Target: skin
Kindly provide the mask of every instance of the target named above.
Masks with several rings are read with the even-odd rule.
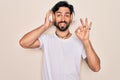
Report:
[[[74,15],[70,14],[69,8],[65,7],[61,7],[57,10],[59,11],[54,12],[56,13],[54,14],[50,11],[48,11],[46,15],[44,24],[37,28],[29,32],[22,37],[19,42],[20,44],[23,48],[38,48],[41,44],[39,40],[38,39],[42,34],[52,26],[54,21],[56,21],[56,23],[59,23],[61,21],[65,21],[70,24],[72,22],[73,16]],[[89,67],[92,71],[97,72],[100,70],[100,60],[92,46],[90,39],[89,41],[90,29],[88,29],[92,27],[92,22],[88,23],[88,19],[86,17],[85,21],[82,19],[80,19],[81,26],[78,27],[75,31],[76,36],[81,40],[85,48],[86,53],[87,57],[86,59],[85,59]],[[56,32],[59,36],[63,37],[67,35],[69,31],[69,27],[66,31],[60,31],[60,30],[56,28]],[[49,21],[49,15],[52,13],[54,17],[53,18],[53,22]],[[60,28],[62,27],[66,27],[66,23],[62,23],[58,24]],[[70,37],[71,37],[72,34],[70,32],[69,37],[68,35],[66,39]]]
[[[72,16],[74,15],[70,15],[70,13],[69,9],[65,7],[61,7],[60,9],[59,7],[59,10],[55,12],[55,19],[56,23],[60,22],[61,21],[65,21],[70,24],[72,21]],[[62,37],[66,35],[68,35],[66,34],[70,31],[69,30],[68,28],[67,30],[63,32],[57,29],[56,30],[57,34],[61,36]],[[66,24],[65,23],[61,23],[59,24],[60,28],[62,27],[66,27]],[[68,37],[69,38],[71,35]]]

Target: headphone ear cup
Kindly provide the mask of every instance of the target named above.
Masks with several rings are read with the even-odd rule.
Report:
[[[55,18],[54,14],[51,10],[51,12],[49,16],[49,20],[50,22],[54,22]]]
[[[49,19],[50,23],[51,22],[53,21],[53,16],[54,15],[50,14]]]
[[[72,16],[72,22],[75,22],[75,13],[72,14],[73,18]]]

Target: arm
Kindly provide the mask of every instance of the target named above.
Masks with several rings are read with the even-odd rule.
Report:
[[[91,69],[92,70],[96,72],[98,72],[100,69],[100,60],[93,48],[91,43],[89,39],[88,41],[84,41],[83,44],[84,45],[87,57],[86,59],[85,59],[88,65]]]
[[[88,21],[86,17],[85,24],[82,19],[80,19],[82,26],[78,27],[75,32],[77,36],[82,42],[84,46],[86,53],[86,57],[87,55],[86,60],[86,61],[90,69],[96,72],[100,70],[100,60],[92,46],[91,41],[90,43],[89,37],[90,29],[92,25],[92,21],[88,26]]]
[[[41,35],[52,25],[52,21],[51,23],[48,18],[51,12],[50,11],[46,14],[45,23],[44,24],[37,28],[31,31],[26,34],[20,39],[19,44],[24,48],[36,48],[40,46],[40,41],[38,40]]]

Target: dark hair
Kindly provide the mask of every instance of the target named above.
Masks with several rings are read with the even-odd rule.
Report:
[[[54,5],[52,9],[51,9],[53,12],[54,13],[61,7],[65,7],[69,8],[70,12],[70,14],[74,13],[74,10],[73,5],[70,4],[66,1],[61,1],[57,3],[56,2],[55,7]]]

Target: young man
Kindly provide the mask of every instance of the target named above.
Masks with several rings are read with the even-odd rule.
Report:
[[[45,23],[36,29],[35,29],[23,36],[23,37],[20,41],[20,45],[24,48],[39,48],[43,49],[44,53],[43,55],[42,74],[42,80],[80,80],[80,68],[81,60],[84,59],[85,59],[90,69],[96,72],[100,70],[100,60],[93,48],[89,39],[89,35],[91,26],[92,26],[92,22],[91,21],[89,25],[87,17],[85,20],[85,23],[81,18],[80,21],[82,25],[76,29],[75,34],[75,35],[70,32],[69,29],[70,24],[72,23],[74,10],[73,6],[69,4],[65,1],[60,1],[52,8],[52,12],[50,10],[46,15],[45,22]],[[56,30],[54,34],[42,34],[49,28],[54,24],[55,27],[56,25]],[[52,23],[49,19],[49,17],[51,13],[53,14],[53,20]]]

